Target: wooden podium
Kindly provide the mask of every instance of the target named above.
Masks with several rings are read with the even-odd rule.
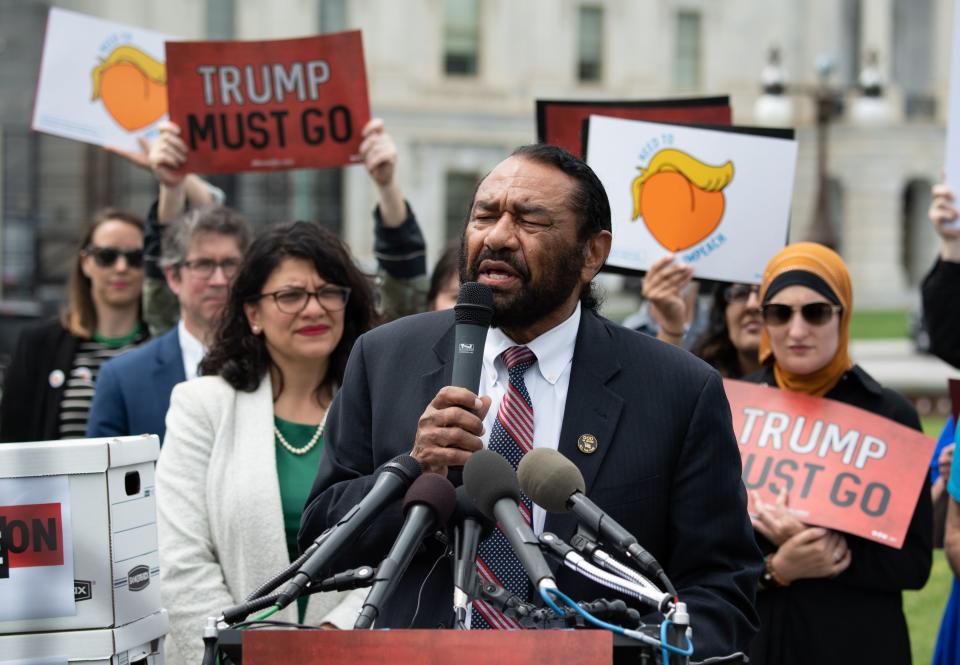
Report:
[[[248,630],[242,634],[243,665],[287,665],[294,662],[300,665],[382,665],[387,664],[434,665],[529,665],[537,662],[546,665],[611,665],[613,661],[613,635],[605,630],[456,631],[450,630],[297,631],[276,630]]]

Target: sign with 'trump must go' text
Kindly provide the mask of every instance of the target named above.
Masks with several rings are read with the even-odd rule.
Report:
[[[361,33],[353,31],[308,38],[269,41],[193,42],[166,42],[166,54],[170,119],[181,127],[181,136],[189,148],[187,171],[203,173],[223,173],[340,166],[357,161],[362,129],[370,117]]]
[[[737,436],[743,464],[743,481],[749,494],[756,490],[763,502],[773,503],[781,491],[788,491],[788,508],[799,519],[807,523],[857,535],[898,549],[902,547],[928,468],[935,442],[922,433],[866,411],[836,401],[729,379],[723,383],[732,409],[734,431]],[[749,510],[755,510],[751,495]]]

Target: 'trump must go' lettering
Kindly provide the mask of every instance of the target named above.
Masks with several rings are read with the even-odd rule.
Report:
[[[884,441],[869,435],[863,435],[856,429],[841,430],[840,425],[817,419],[809,423],[803,415],[792,418],[789,414],[775,411],[767,411],[757,408],[746,407],[742,410],[746,419],[739,440],[740,445],[749,445],[756,430],[755,446],[761,448],[769,446],[776,450],[788,449],[795,453],[803,455],[811,454],[823,459],[832,454],[840,455],[843,463],[862,470],[870,459],[883,459],[888,447]]]

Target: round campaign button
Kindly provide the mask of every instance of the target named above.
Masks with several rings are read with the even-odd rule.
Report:
[[[63,385],[65,380],[65,375],[63,371],[59,369],[54,369],[56,370],[51,371],[48,377],[48,381],[51,388],[57,389]]]
[[[595,436],[591,434],[583,434],[578,438],[577,446],[581,453],[586,454],[591,454],[597,451],[598,446],[598,442]]]
[[[87,367],[77,367],[73,372],[73,376],[82,381],[91,382],[93,381],[93,373],[91,369]]]

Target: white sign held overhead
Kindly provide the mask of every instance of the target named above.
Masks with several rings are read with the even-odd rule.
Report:
[[[0,621],[75,616],[73,540],[68,476],[43,476],[20,478],[0,478],[0,600]]]
[[[155,137],[157,124],[167,118],[166,70],[164,62],[164,42],[177,38],[53,7],[49,13],[37,89],[32,125],[33,130],[97,145],[139,152],[138,137]]]
[[[954,4],[951,55],[949,81],[949,103],[946,136],[944,169],[945,177],[945,182],[952,190],[955,196],[960,196],[960,0],[955,0]],[[960,219],[944,225],[948,228],[955,230],[960,230]]]
[[[759,284],[766,262],[786,244],[797,151],[795,140],[737,132],[592,116],[589,121],[586,159],[605,187],[612,211],[613,245],[607,264],[614,268],[645,271],[658,259],[670,253],[693,267],[696,278]]]

